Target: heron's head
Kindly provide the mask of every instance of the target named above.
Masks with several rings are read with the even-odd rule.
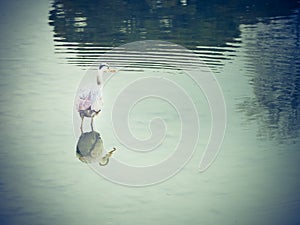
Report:
[[[111,69],[107,63],[101,63],[99,66],[98,71],[101,75],[103,72],[112,72],[112,73],[116,72],[116,69],[112,68]]]
[[[106,63],[101,63],[99,66],[98,70],[103,71],[109,70],[109,65]]]

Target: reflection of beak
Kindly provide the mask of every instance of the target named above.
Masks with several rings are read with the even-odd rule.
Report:
[[[108,152],[109,156],[111,156],[112,155],[115,150],[116,152],[116,148],[114,146],[113,150],[112,150]]]

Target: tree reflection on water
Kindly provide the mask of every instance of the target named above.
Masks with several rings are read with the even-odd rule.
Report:
[[[300,59],[299,50],[300,42],[299,17],[296,15],[285,18],[275,18],[267,23],[259,23],[255,28],[255,39],[249,37],[246,44],[250,62],[255,72],[251,78],[251,82],[254,92],[254,97],[247,99],[243,104],[239,105],[240,110],[245,112],[249,120],[254,120],[260,123],[260,131],[259,136],[273,138],[283,141],[288,138],[291,139],[297,139],[300,126]],[[253,35],[253,31],[251,27],[246,33]]]
[[[198,45],[223,46],[230,42],[240,34],[239,27],[240,23],[251,23],[256,22],[258,18],[280,15],[285,15],[290,13],[297,5],[296,1],[282,1],[278,0],[258,1],[236,1],[238,0],[224,1],[219,0],[199,1],[195,0],[183,1],[171,0],[163,1],[145,0],[147,1],[135,0],[92,0],[88,1],[80,0],[55,0],[51,3],[53,8],[50,12],[49,20],[50,25],[54,27],[55,37],[57,41],[61,40],[65,42],[88,43],[100,44],[103,46],[118,46],[125,43],[146,39],[171,41],[189,48],[193,49]]]

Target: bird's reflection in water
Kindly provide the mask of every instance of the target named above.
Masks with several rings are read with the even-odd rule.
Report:
[[[81,134],[78,141],[76,149],[76,154],[79,159],[83,162],[88,163],[93,163],[98,162],[100,166],[104,166],[108,164],[109,160],[113,153],[116,149],[115,148],[104,155],[104,150],[102,138],[101,138],[99,133],[95,131],[89,131],[91,132],[86,132]]]

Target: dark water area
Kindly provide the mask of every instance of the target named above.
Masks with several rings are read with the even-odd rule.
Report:
[[[184,1],[148,1],[90,1],[86,2],[78,1],[54,1],[52,4],[53,10],[50,11],[50,25],[54,27],[55,39],[57,42],[61,41],[70,43],[75,42],[83,45],[89,43],[109,47],[114,46],[114,47],[130,42],[147,39],[150,40],[165,40],[179,44],[190,49],[195,49],[198,45],[211,46],[226,46],[227,42],[231,42],[240,36],[239,24],[254,24],[260,21],[267,21],[269,18],[281,16],[289,16],[298,6],[297,1]]]
[[[15,0],[0,2],[0,186],[0,224],[40,224],[146,224],[207,224],[276,225],[286,224],[293,225],[300,224],[300,172],[299,168],[300,150],[300,2],[295,0],[209,0],[205,1],[189,0],[54,0],[48,1]],[[118,147],[114,157],[125,162],[135,162],[139,165],[147,165],[165,157],[171,152],[161,152],[158,156],[151,153],[144,158],[126,150],[116,137],[110,122],[110,97],[122,90],[128,83],[142,75],[155,76],[158,71],[163,79],[178,79],[194,101],[195,107],[201,109],[198,114],[201,134],[197,143],[197,149],[185,167],[173,177],[157,185],[138,188],[122,186],[109,181],[95,173],[75,156],[76,137],[73,133],[79,132],[73,121],[77,114],[73,114],[74,100],[77,89],[88,69],[96,65],[101,60],[121,69],[118,76],[112,77],[105,90],[105,109],[99,118],[95,118],[95,128],[100,128],[105,148]],[[198,165],[210,135],[212,119],[206,97],[195,91],[194,86],[184,79],[184,72],[178,68],[189,66],[193,69],[197,68],[199,59],[214,76],[222,90],[227,112],[225,136],[218,157],[207,171],[199,174]],[[130,128],[143,138],[149,136],[148,121],[158,116],[163,116],[171,134],[166,135],[170,148],[174,147],[178,138],[175,134],[180,127],[175,119],[177,114],[170,111],[167,104],[160,105],[154,100],[133,110],[133,123]],[[189,51],[178,51],[178,44]],[[150,44],[160,42],[160,46]]]

